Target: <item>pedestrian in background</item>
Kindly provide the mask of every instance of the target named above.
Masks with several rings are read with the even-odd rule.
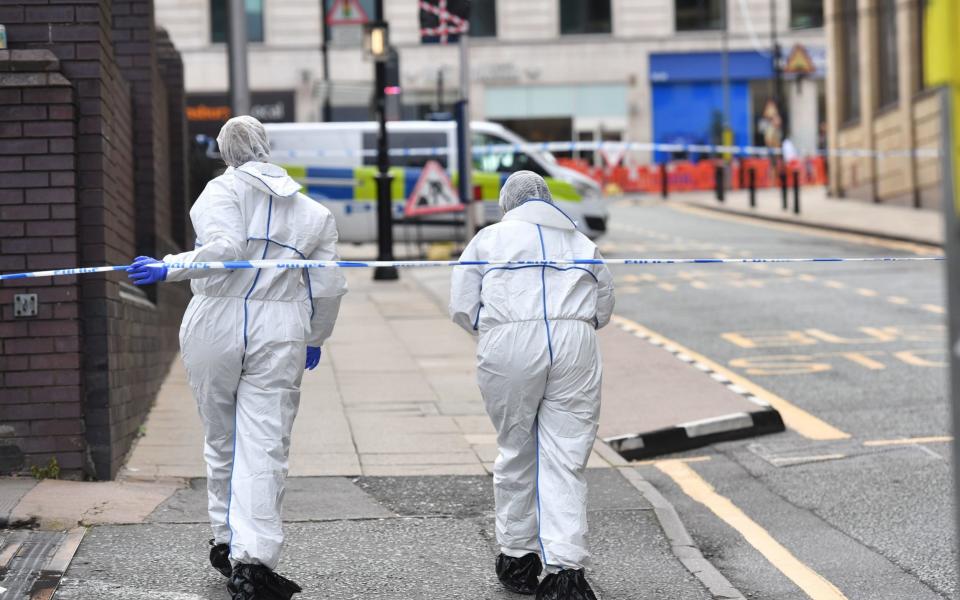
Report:
[[[263,124],[250,116],[230,118],[216,139],[228,170],[208,183],[189,213],[198,239],[194,251],[164,257],[163,263],[149,257],[138,257],[128,270],[136,285],[191,279],[194,296],[185,312],[180,333],[182,356],[203,423],[207,469],[208,509],[213,531],[210,563],[227,578],[232,600],[287,600],[301,588],[275,572],[283,542],[281,511],[292,427],[298,409],[303,371],[318,366],[323,342],[331,335],[347,285],[340,269],[246,269],[230,271],[165,267],[166,264],[267,259],[337,260],[335,220],[326,208],[299,192],[300,186],[281,167],[268,163],[270,148]]]
[[[595,440],[599,418],[602,369],[596,331],[608,323],[614,307],[613,280],[605,264],[557,265],[459,266],[453,271],[449,312],[454,322],[478,337],[478,383],[488,413],[496,429],[499,452],[494,468],[497,537],[501,552],[496,563],[497,576],[507,589],[522,594],[535,594],[538,600],[596,600],[582,570],[588,561],[585,467]],[[576,229],[576,224],[555,205],[543,177],[528,171],[511,174],[500,193],[503,221],[480,231],[463,252],[461,261],[540,261],[602,258],[595,244]],[[538,578],[545,566],[546,576],[541,583]]]

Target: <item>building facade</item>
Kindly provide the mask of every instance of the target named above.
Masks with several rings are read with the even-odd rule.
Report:
[[[772,91],[771,22],[775,28],[785,56],[799,44],[818,66],[808,77],[787,80],[782,88],[799,148],[815,150],[823,112],[824,49],[822,0],[474,0],[470,43],[472,115],[476,118],[500,121],[529,139],[574,140],[621,139],[642,142],[714,142],[718,121],[728,120],[739,144],[758,141],[758,120]],[[359,46],[359,27],[331,26],[330,83],[325,84],[320,48],[323,32],[320,0],[248,0],[249,68],[254,110],[271,120],[321,121],[323,100],[329,92],[335,120],[370,118],[372,64],[364,62]],[[224,38],[224,0],[157,0],[157,18],[183,53],[193,130],[214,129],[227,104],[228,70]],[[398,49],[405,116],[421,116],[457,98],[458,48],[420,44],[418,3],[412,0],[385,0],[385,15],[391,26],[391,41]],[[345,3],[369,13],[372,0]],[[729,49],[727,86],[722,69],[724,46]]]
[[[837,149],[869,150],[874,154],[856,156],[836,154],[830,158],[831,192],[837,196],[922,208],[937,208],[941,201],[939,160],[922,153],[883,156],[882,152],[915,149],[938,149],[940,142],[940,101],[935,91],[925,88],[923,70],[923,0],[900,1],[888,0],[828,0],[825,4],[828,51],[833,68],[828,81],[828,118],[830,137]]]

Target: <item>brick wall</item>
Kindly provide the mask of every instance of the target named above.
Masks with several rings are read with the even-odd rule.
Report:
[[[78,262],[77,191],[75,185],[75,108],[73,88],[61,72],[58,58],[48,50],[0,52],[0,271],[47,269]],[[81,469],[85,461],[80,383],[81,378],[79,289],[76,276],[50,279],[36,279],[0,288],[0,438],[0,471],[22,467],[28,454],[32,464],[43,464],[55,456],[64,469]],[[37,293],[42,300],[37,317],[27,320],[13,318],[13,298],[18,293]]]
[[[51,121],[35,131],[63,137],[68,127],[75,135],[72,170],[56,172],[59,186],[73,185],[73,225],[37,213],[36,234],[51,240],[70,231],[74,237],[73,253],[52,254],[47,260],[57,266],[125,264],[136,254],[161,254],[178,250],[170,218],[170,179],[172,157],[179,152],[168,144],[169,121],[183,120],[183,113],[170,113],[153,45],[152,3],[142,0],[58,0],[47,5],[45,0],[33,0],[31,5],[0,8],[0,21],[6,24],[11,49],[42,49],[56,57],[77,109],[63,125],[53,126]],[[164,285],[148,293],[129,285],[121,274],[83,276],[75,283],[75,348],[83,357],[70,376],[56,375],[69,380],[70,401],[81,409],[63,435],[74,436],[80,458],[56,454],[64,468],[102,478],[114,477],[130,447],[177,350],[177,326],[189,292],[183,285]],[[25,467],[47,457],[31,449],[37,444],[33,421],[25,425],[12,420],[17,438]],[[6,180],[14,193],[30,185],[57,190],[52,173],[48,184],[31,175]],[[0,221],[5,226],[29,225],[27,213],[10,213]],[[0,365],[5,397],[10,387],[12,372],[6,364]],[[2,324],[20,333],[23,321],[4,316]],[[38,375],[24,375],[19,381],[41,387]],[[22,113],[25,109],[15,103],[5,107],[10,115]],[[27,268],[43,260],[24,253]],[[56,297],[41,293],[41,307],[47,306]],[[17,261],[18,256],[3,252],[3,260]],[[12,139],[27,143],[25,132]],[[18,72],[27,66],[11,60]],[[18,267],[3,264],[4,271]],[[8,340],[4,333],[4,358]],[[40,371],[29,365],[31,374]]]

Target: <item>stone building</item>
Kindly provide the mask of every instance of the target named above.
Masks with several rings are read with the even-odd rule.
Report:
[[[827,108],[830,138],[838,149],[860,149],[878,152],[919,148],[938,149],[940,142],[940,101],[936,93],[924,86],[922,50],[923,38],[922,0],[828,0],[825,4],[827,41],[832,69],[829,76]],[[923,208],[937,208],[941,201],[939,159],[921,154],[910,156],[833,156],[830,160],[831,192],[836,196]]]
[[[825,57],[822,0],[474,0],[471,31],[471,96],[473,117],[499,121],[530,139],[569,140],[625,139],[641,142],[709,142],[719,114],[724,111],[723,55],[724,37],[729,48],[729,118],[738,144],[759,141],[758,121],[772,90],[771,22],[786,56],[799,44],[817,66],[811,75],[795,81],[790,75],[784,88],[797,146],[808,151],[817,148],[819,125],[824,120],[823,99]],[[331,26],[330,85],[325,84],[320,49],[323,36],[320,0],[248,0],[246,4],[250,45],[249,67],[254,112],[267,120],[321,121],[321,107],[328,92],[332,96],[333,120],[365,120],[370,118],[373,66],[362,59],[358,26]],[[157,0],[157,19],[183,53],[193,131],[213,132],[228,112],[225,0]],[[411,0],[385,0],[385,15],[391,27],[391,41],[398,48],[405,118],[419,118],[456,98],[459,79],[458,49],[420,44],[418,3]],[[351,0],[355,12],[372,12],[373,0]]]
[[[0,6],[0,22],[6,27],[9,49],[0,51],[0,272],[128,263],[132,257],[180,251],[192,239],[187,217],[186,133],[182,61],[166,34],[155,27],[152,0],[33,0],[28,4],[5,2]],[[64,475],[112,479],[130,448],[177,351],[177,330],[190,290],[179,284],[144,290],[129,285],[121,272],[105,275],[15,280],[0,285],[0,473],[18,472],[56,460]],[[14,317],[14,298],[21,294],[37,294],[37,315]]]

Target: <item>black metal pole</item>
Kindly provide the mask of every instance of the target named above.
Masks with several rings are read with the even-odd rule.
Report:
[[[717,164],[715,167],[715,178],[716,198],[718,202],[723,203],[725,199],[725,170],[723,164]]]
[[[787,139],[789,131],[786,102],[783,96],[783,72],[781,64],[781,58],[782,52],[781,47],[778,41],[777,28],[777,2],[780,0],[770,0],[771,27],[771,50],[774,74],[774,100],[781,117],[781,121],[782,139]]]
[[[375,63],[375,96],[379,124],[378,147],[378,173],[377,177],[378,193],[378,261],[394,261],[393,252],[392,184],[392,177],[389,173],[389,164],[388,139],[386,123],[386,75],[387,63],[378,59]],[[377,267],[374,272],[374,281],[397,280],[400,275],[395,267]],[[383,0],[376,0],[376,21],[383,21]]]
[[[660,166],[661,188],[661,194],[663,199],[666,200],[669,194],[669,181],[667,167],[667,163],[661,163]]]
[[[786,167],[782,165],[779,171],[779,179],[781,192],[782,206],[782,210],[788,210],[788,195],[787,182]]]
[[[800,171],[796,169],[793,173],[794,177],[793,182],[793,189],[794,203],[793,210],[794,214],[800,214]]]
[[[749,190],[749,200],[751,208],[756,208],[756,175],[755,171],[752,167],[749,168],[747,173]]]
[[[321,14],[323,41],[321,45],[323,69],[324,95],[322,109],[322,121],[327,122],[332,121],[332,114],[329,63],[329,40],[331,31],[328,22],[328,9],[327,4],[328,0],[321,0]]]

